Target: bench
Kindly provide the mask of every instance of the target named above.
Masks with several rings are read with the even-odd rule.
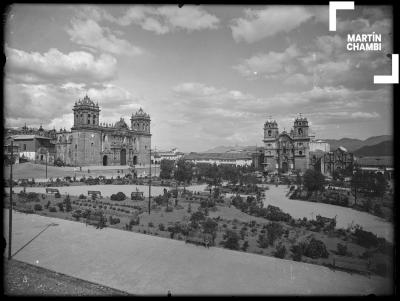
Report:
[[[137,192],[132,192],[131,195],[131,200],[144,200],[144,194],[143,192],[135,191]]]
[[[370,273],[369,267],[368,263],[353,258],[349,258],[339,257],[337,256],[333,258],[333,264],[332,264],[335,269],[341,270],[349,272],[354,272],[362,274],[366,274],[369,275]]]
[[[53,194],[58,194],[56,193],[60,194],[59,190],[54,188],[46,188],[46,193]]]
[[[88,191],[88,196],[92,196],[93,198],[93,195],[96,199],[98,196],[101,198],[101,192],[99,191]]]

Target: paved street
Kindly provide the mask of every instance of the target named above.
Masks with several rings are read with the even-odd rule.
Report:
[[[40,266],[45,268],[135,294],[167,294],[169,289],[173,294],[225,294],[229,295],[252,294],[293,294],[297,295],[308,294],[374,294],[390,293],[390,280],[373,275],[371,278],[332,270],[319,266],[216,248],[208,249],[178,241],[108,228],[99,230],[81,223],[34,215],[13,213],[13,254],[25,245],[26,246],[15,255],[15,259]],[[8,211],[4,209],[4,223],[8,226]],[[41,230],[45,230],[27,245]],[[6,238],[9,229],[4,228]]]

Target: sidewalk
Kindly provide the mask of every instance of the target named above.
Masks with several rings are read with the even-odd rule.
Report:
[[[169,289],[173,295],[185,294],[230,295],[277,295],[287,294],[302,295],[319,295],[323,294],[342,295],[391,294],[391,284],[389,279],[376,276],[369,277],[330,270],[324,267],[213,247],[209,249],[174,240],[108,228],[100,230],[82,223],[34,215],[27,215],[13,212],[13,254],[44,229],[42,233],[14,256],[15,259],[40,266],[48,269],[131,293],[142,295],[155,294],[166,295]],[[8,210],[4,210],[5,237],[8,237]],[[47,226],[52,223],[56,225]]]

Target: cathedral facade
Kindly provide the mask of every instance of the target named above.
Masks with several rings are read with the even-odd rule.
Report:
[[[309,161],[310,143],[309,128],[307,119],[300,116],[295,119],[293,127],[289,134],[285,131],[280,133],[278,127],[276,120],[267,120],[264,125],[264,139],[263,139],[265,151],[264,152],[264,171],[285,173],[292,171],[300,170],[303,172],[309,168]]]
[[[122,118],[114,124],[110,124],[100,123],[100,106],[96,104],[86,95],[83,99],[76,102],[73,108],[74,120],[74,124],[70,131],[62,130],[56,133],[56,157],[61,159],[64,163],[71,166],[108,165],[119,165],[142,166],[150,164],[150,150],[151,144],[150,121],[150,116],[144,112],[141,107],[130,119],[130,128]]]

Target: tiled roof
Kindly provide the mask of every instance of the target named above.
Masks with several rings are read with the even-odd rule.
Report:
[[[42,136],[34,135],[15,135],[11,137],[15,140],[24,140],[37,138],[38,139],[44,139],[51,140],[51,138]]]
[[[368,157],[365,157],[357,158],[357,163],[361,166],[379,166],[392,167],[393,165],[393,157],[391,156],[372,156]]]
[[[189,154],[184,156],[184,159],[189,160],[242,160],[251,160],[251,155],[244,153],[191,153]]]

